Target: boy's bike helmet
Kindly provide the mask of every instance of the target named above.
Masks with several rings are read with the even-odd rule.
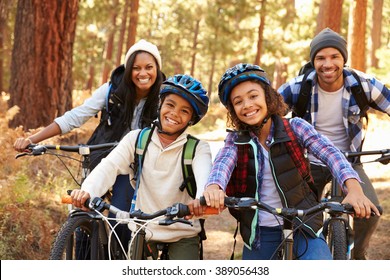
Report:
[[[163,82],[160,91],[160,99],[163,99],[166,94],[176,94],[186,99],[190,103],[194,110],[194,115],[192,124],[195,124],[201,120],[207,112],[209,103],[209,98],[206,91],[200,82],[191,76],[187,75],[178,74],[168,78],[168,79]]]
[[[266,76],[265,71],[260,67],[256,65],[248,64],[244,63],[240,63],[229,69],[223,74],[219,83],[218,90],[219,99],[224,106],[227,107],[228,102],[230,94],[233,88],[242,82],[249,80],[258,80],[268,85],[271,85],[269,80]]]

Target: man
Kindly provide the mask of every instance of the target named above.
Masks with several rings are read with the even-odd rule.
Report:
[[[347,44],[346,40],[333,30],[326,28],[314,37],[310,45],[310,59],[314,70],[307,77],[307,81],[311,82],[308,105],[305,109],[302,117],[313,125],[321,133],[326,136],[342,151],[362,151],[366,123],[363,112],[359,108],[358,103],[352,94],[351,87],[359,84],[349,68],[345,66],[348,57]],[[370,75],[354,70],[359,78],[370,107],[390,115],[390,90],[382,83]],[[355,259],[365,259],[370,239],[378,224],[380,217],[373,217],[369,219],[354,219],[355,239],[355,246],[353,254]],[[325,186],[331,179],[331,174],[327,168],[313,156],[309,155],[312,173],[315,183],[315,188],[319,199]],[[279,88],[278,92],[282,94],[287,104],[291,107],[296,107],[302,85],[303,75],[294,78]],[[376,193],[358,158],[353,159],[354,167],[363,183],[364,193],[375,205],[379,204]]]

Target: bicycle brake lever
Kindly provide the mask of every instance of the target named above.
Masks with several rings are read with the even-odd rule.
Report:
[[[386,154],[382,155],[379,159],[375,160],[379,162],[382,164],[387,165],[390,161],[390,154]]]
[[[193,223],[191,221],[187,220],[181,218],[172,220],[173,219],[168,218],[167,219],[161,220],[158,222],[159,225],[168,226],[172,224],[180,222],[180,223],[187,224],[191,226],[193,226]]]
[[[30,155],[30,153],[26,152],[22,152],[24,153],[20,153],[15,156],[15,159],[17,159],[24,156]]]

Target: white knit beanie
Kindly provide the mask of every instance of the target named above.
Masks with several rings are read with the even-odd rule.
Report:
[[[162,69],[161,57],[158,49],[157,46],[143,39],[141,39],[136,43],[132,46],[130,48],[126,54],[124,62],[124,64],[125,68],[128,61],[128,60],[133,53],[137,51],[144,51],[149,53],[154,56],[158,64],[160,69]]]

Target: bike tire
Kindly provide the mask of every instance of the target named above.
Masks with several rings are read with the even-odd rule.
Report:
[[[328,225],[327,242],[331,252],[334,260],[346,260],[348,259],[347,255],[348,249],[347,230],[345,225],[345,221],[338,219],[330,219]]]
[[[103,244],[99,235],[99,230],[93,227],[98,227],[99,221],[92,219],[87,216],[82,215],[80,216],[70,216],[62,226],[53,243],[50,255],[50,260],[75,260],[106,259],[106,256]],[[96,248],[96,252],[92,251]],[[92,246],[96,243],[95,247]]]

